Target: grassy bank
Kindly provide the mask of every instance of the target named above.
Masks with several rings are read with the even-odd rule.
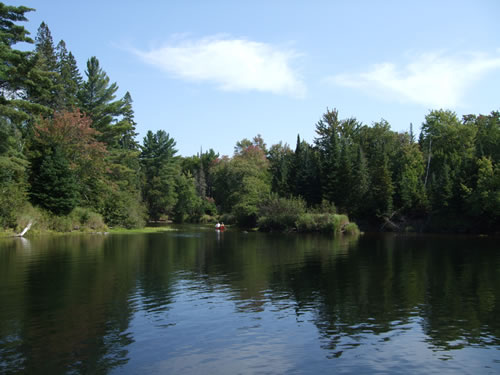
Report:
[[[116,234],[130,234],[151,233],[158,233],[165,232],[174,231],[178,230],[176,228],[166,227],[146,227],[142,228],[134,228],[130,229],[124,228],[110,228],[107,233]]]

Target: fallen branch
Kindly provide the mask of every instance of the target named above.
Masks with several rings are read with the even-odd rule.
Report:
[[[23,237],[25,233],[29,231],[33,223],[31,220],[30,220],[28,224],[23,230],[21,233],[14,235],[17,237]]]

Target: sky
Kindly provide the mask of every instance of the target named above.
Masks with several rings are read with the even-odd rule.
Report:
[[[409,131],[410,123],[417,134],[429,111],[435,109],[450,109],[460,117],[465,114],[487,114],[500,108],[500,21],[500,0],[409,1],[370,0],[334,1],[255,0],[249,1],[159,1],[104,0],[98,1],[38,0],[12,1],[4,0],[7,5],[24,5],[37,10],[26,14],[29,20],[25,25],[33,39],[42,20],[49,26],[55,44],[62,39],[76,58],[83,77],[88,58],[96,56],[111,81],[118,84],[120,97],[129,91],[132,97],[139,142],[149,131],[165,130],[175,141],[180,155],[189,156],[211,148],[223,155],[232,155],[236,142],[260,134],[268,146],[281,142],[294,146],[298,135],[310,143],[314,141],[316,124],[328,109],[337,109],[341,118],[355,118],[367,126],[384,118],[395,132]]]

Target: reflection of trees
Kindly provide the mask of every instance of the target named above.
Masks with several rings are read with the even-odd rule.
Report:
[[[10,307],[0,311],[0,351],[3,362],[2,366],[10,373],[47,373],[54,374],[71,371],[82,373],[106,373],[109,369],[126,361],[127,352],[122,349],[132,340],[125,332],[128,327],[132,312],[128,300],[135,283],[136,253],[129,251],[120,252],[120,245],[96,235],[88,236],[43,237],[32,240],[32,251],[29,255],[14,249],[2,250],[1,264],[8,271],[0,273],[0,286],[11,286],[15,293],[1,293],[2,305]],[[130,238],[122,244],[127,247],[138,245],[135,239]]]
[[[176,300],[177,293],[186,291],[180,283],[187,281],[195,296],[222,290],[226,298],[234,300],[236,312],[258,312],[272,305],[273,311],[295,311],[297,318],[306,313],[311,314],[321,336],[323,345],[334,357],[361,343],[366,335],[386,337],[388,333],[414,322],[417,315],[432,348],[448,349],[465,345],[499,345],[500,331],[500,277],[497,250],[485,248],[490,242],[481,241],[482,250],[474,251],[474,241],[419,237],[374,236],[330,238],[322,235],[271,234],[226,232],[219,241],[211,230],[206,233],[178,233],[138,235],[44,237],[31,240],[31,246],[12,240],[2,242],[0,256],[0,305],[9,307],[0,309],[0,372],[18,373],[35,371],[49,373],[68,371],[87,373],[103,373],[128,361],[127,346],[135,339],[128,328],[135,311],[144,311],[147,316],[160,320]]]
[[[199,275],[207,275],[205,283],[217,283],[227,285],[236,297],[238,311],[261,311],[265,303],[294,307],[298,315],[311,310],[326,347],[338,356],[344,348],[355,347],[365,335],[381,335],[396,330],[406,330],[408,324],[420,324],[434,347],[448,349],[456,346],[457,341],[465,345],[498,343],[500,335],[499,324],[499,283],[498,264],[491,262],[491,254],[484,250],[473,252],[474,240],[424,237],[366,236],[360,238],[346,237],[329,238],[324,236],[251,234],[244,236],[230,236],[227,232],[224,246],[216,251],[208,246],[205,258],[196,260],[192,269]]]
[[[448,239],[440,239],[435,245],[433,253],[433,262],[428,264],[428,296],[423,313],[425,319],[424,330],[430,338],[431,344],[438,348],[448,349],[459,348],[469,345],[500,345],[500,279],[498,255],[498,249],[493,240],[488,242],[475,240],[459,239],[452,241]],[[480,250],[474,250],[477,246],[481,246]]]
[[[366,335],[380,335],[403,327],[412,320],[417,313],[423,317],[423,328],[433,346],[439,348],[450,349],[468,345],[497,345],[500,341],[499,320],[499,283],[498,264],[491,262],[491,251],[472,251],[467,245],[473,245],[474,241],[452,240],[425,239],[421,240],[386,236],[383,240],[363,236],[354,251],[350,251],[347,256],[325,258],[319,251],[305,258],[301,267],[281,268],[274,273],[274,278],[297,302],[299,312],[302,306],[313,311],[315,315],[315,321],[325,342],[325,347],[338,356],[342,350],[357,346]]]

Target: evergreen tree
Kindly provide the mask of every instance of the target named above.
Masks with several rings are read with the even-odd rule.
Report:
[[[33,43],[33,40],[29,36],[29,32],[22,26],[15,23],[21,21],[28,21],[24,14],[34,9],[22,6],[18,7],[10,6],[0,3],[0,59],[3,63],[0,66],[0,116],[4,117],[17,126],[22,126],[35,114],[50,113],[50,109],[41,105],[35,103],[30,99],[29,94],[36,83],[32,80],[35,59],[33,57],[33,53],[29,51],[21,51],[13,48],[15,44],[22,42]]]
[[[322,194],[323,198],[331,202],[335,203],[338,197],[338,187],[339,183],[338,174],[340,154],[340,145],[339,136],[340,122],[338,118],[338,110],[327,111],[316,125],[316,132],[318,136],[315,140],[315,144],[319,152],[320,157],[321,181]]]
[[[25,173],[28,164],[19,146],[21,143],[21,135],[14,125],[7,119],[0,116],[0,213],[0,228],[11,227],[15,227],[16,223],[16,219],[27,200],[27,183]]]
[[[62,91],[59,93],[57,107],[60,109],[70,110],[78,106],[78,100],[77,95],[82,82],[82,78],[77,66],[76,61],[72,53],[67,50],[65,42],[61,40],[56,47],[57,67],[57,71],[59,74],[59,83]]]
[[[60,147],[55,146],[35,161],[33,170],[34,174],[32,180],[30,195],[33,203],[37,204],[58,215],[63,215],[68,214],[71,210],[77,206],[79,200],[77,180],[73,171],[70,167],[69,163]]]
[[[89,115],[92,119],[93,127],[100,132],[100,140],[113,147],[117,146],[122,136],[121,129],[114,128],[117,122],[117,116],[121,115],[124,105],[123,100],[115,100],[118,87],[116,83],[110,84],[110,79],[100,66],[98,59],[92,56],[87,62],[87,69],[85,72],[87,79],[83,84],[78,94],[78,97],[83,111]]]
[[[296,168],[295,191],[295,196],[302,197],[309,206],[313,206],[319,204],[321,201],[321,189],[319,181],[319,160],[315,151],[307,142],[302,141],[295,155],[296,160],[295,163]]]
[[[425,163],[424,158],[419,146],[412,141],[411,135],[404,134],[402,144],[396,159],[397,169],[397,174],[394,179],[395,183],[395,201],[398,207],[408,213],[423,214],[427,209],[427,201],[424,184]]]
[[[382,155],[380,160],[375,165],[372,171],[371,180],[371,204],[372,214],[379,216],[389,216],[392,214],[393,206],[393,199],[394,187],[388,161],[388,157],[386,155]]]
[[[359,143],[357,146],[357,156],[353,168],[353,178],[354,184],[352,187],[352,200],[349,214],[354,214],[354,217],[361,217],[366,212],[368,195],[370,188],[370,177],[367,160]]]
[[[161,216],[171,214],[177,200],[176,183],[176,178],[180,172],[180,168],[175,155],[177,151],[174,147],[176,143],[165,131],[160,130],[155,133],[149,131],[144,139],[142,150],[140,157],[146,179],[143,192],[143,196],[148,209],[149,217],[154,220],[158,220]]]
[[[269,151],[268,156],[270,167],[270,172],[272,177],[271,186],[272,191],[282,198],[291,195],[292,191],[289,184],[293,158],[294,154],[288,145],[280,143],[278,144],[272,145]]]
[[[115,126],[115,133],[117,133],[118,142],[120,148],[130,150],[137,150],[139,146],[135,138],[139,134],[135,132],[136,123],[134,119],[134,113],[132,105],[133,101],[130,93],[127,91],[122,100],[122,107],[119,114],[123,117],[121,119]]]
[[[35,47],[35,54],[32,56],[34,67],[29,73],[29,78],[31,83],[29,87],[29,96],[31,101],[54,110],[58,107],[59,98],[62,88],[60,83],[59,74],[57,70],[57,59],[50,30],[46,24],[42,22],[38,30]]]
[[[343,138],[341,144],[341,150],[339,159],[338,174],[338,184],[336,189],[337,193],[337,198],[336,205],[339,209],[340,212],[349,212],[351,209],[351,205],[353,202],[353,190],[352,188],[355,184],[353,172],[353,162],[351,152],[351,147],[347,138]]]
[[[57,59],[56,55],[52,36],[50,30],[48,26],[45,22],[42,22],[39,27],[35,41],[36,41],[36,46],[35,51],[38,56],[38,63],[45,71],[55,72],[57,68]]]
[[[477,148],[475,142],[477,128],[473,122],[466,122],[461,123],[454,112],[441,110],[429,112],[422,126],[422,131],[419,143],[424,152],[425,159],[429,161],[427,174],[431,177],[427,186],[434,209],[449,211],[454,211],[461,214],[466,209],[463,205],[464,197],[472,188],[474,183],[473,178],[475,167],[474,158]]]

